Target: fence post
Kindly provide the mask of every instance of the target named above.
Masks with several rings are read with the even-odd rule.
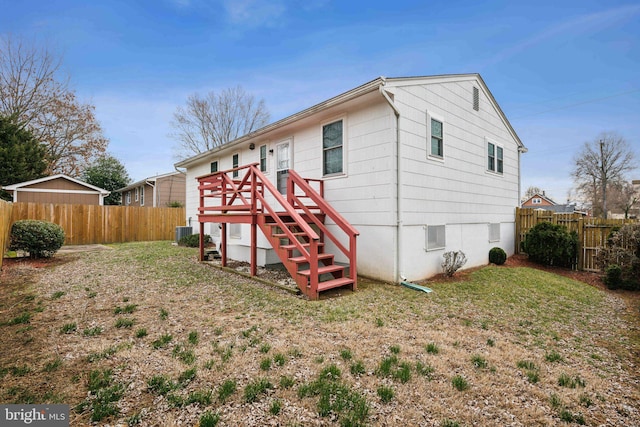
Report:
[[[578,253],[578,259],[577,270],[584,270],[584,220],[581,216],[578,220],[578,231],[577,229],[578,237],[577,251]]]

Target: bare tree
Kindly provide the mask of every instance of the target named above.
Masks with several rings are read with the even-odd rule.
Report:
[[[572,175],[579,192],[592,200],[593,207],[600,206],[602,218],[607,218],[607,191],[610,184],[619,183],[625,181],[625,173],[631,171],[636,167],[635,160],[635,155],[624,138],[613,132],[603,133],[595,140],[585,143],[582,150],[574,159],[575,163]]]
[[[60,60],[46,49],[32,46],[19,39],[5,37],[0,42],[0,115],[15,118],[18,124],[28,129],[38,140],[47,146],[47,173],[64,173],[74,176],[78,176],[91,159],[105,153],[108,143],[94,114],[94,107],[89,104],[83,104],[78,101],[73,91],[69,90],[67,81],[58,79]]]
[[[632,183],[627,181],[612,184],[608,191],[608,198],[612,207],[624,211],[625,219],[629,218],[629,214],[632,208],[639,202],[640,195],[636,193],[636,191]]]
[[[525,201],[526,200],[532,197],[536,194],[544,195],[543,194],[544,192],[539,187],[533,186],[529,186],[525,192],[523,197]]]
[[[178,159],[183,159],[196,154],[202,153],[256,130],[268,123],[270,119],[270,115],[266,108],[264,100],[256,100],[254,96],[245,92],[242,87],[238,86],[218,93],[212,91],[203,96],[196,94],[191,95],[188,99],[185,107],[179,107],[174,114],[174,119],[171,123],[176,132],[170,135],[176,139],[175,154]]]

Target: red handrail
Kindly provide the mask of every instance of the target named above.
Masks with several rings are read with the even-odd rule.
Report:
[[[196,178],[199,182],[200,200],[199,213],[204,214],[208,211],[221,211],[225,213],[230,213],[250,210],[251,214],[268,212],[279,227],[309,264],[310,268],[310,290],[313,294],[317,294],[318,282],[318,245],[320,237],[290,204],[287,200],[265,176],[258,168],[259,162],[248,165],[200,176]],[[265,197],[265,192],[270,194],[284,210],[284,214],[290,217],[308,237],[309,243],[308,250],[296,237]],[[239,181],[229,179],[228,173],[243,169],[247,169],[245,176]],[[221,198],[220,206],[204,206],[205,198]],[[246,198],[242,193],[250,193],[251,198]],[[240,204],[233,204],[239,199]]]
[[[313,221],[316,225],[338,248],[349,259],[350,269],[350,275],[354,282],[355,287],[357,282],[356,259],[356,237],[360,233],[324,199],[323,195],[314,190],[309,184],[309,180],[303,178],[293,170],[289,170],[288,198],[291,204],[295,208],[302,209]],[[313,201],[323,214],[327,216],[346,234],[349,239],[349,248],[345,247],[334,234],[330,232],[323,222],[318,219],[305,204],[301,202],[295,190],[295,184],[303,191],[304,195]],[[323,193],[324,188],[321,183],[320,188]]]

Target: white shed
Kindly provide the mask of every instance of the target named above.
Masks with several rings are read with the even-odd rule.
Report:
[[[284,193],[289,170],[295,170],[300,176],[323,181],[325,200],[359,231],[357,247],[357,271],[362,275],[391,282],[418,281],[440,273],[444,252],[462,250],[467,256],[466,268],[488,264],[488,250],[498,245],[510,255],[514,252],[515,211],[520,199],[520,156],[526,149],[478,73],[404,78],[379,78],[206,152],[177,163],[175,167],[186,168],[187,180],[186,210],[188,219],[195,224],[198,220],[199,194],[197,177],[256,162],[266,178]],[[229,258],[248,261],[251,257],[249,224],[231,224],[226,231]],[[257,263],[261,265],[280,262],[267,237],[257,238]],[[207,223],[204,232],[220,239],[219,224]],[[347,262],[340,253],[336,253],[336,262]],[[326,250],[336,250],[329,241]]]

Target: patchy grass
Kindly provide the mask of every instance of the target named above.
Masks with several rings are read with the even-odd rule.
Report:
[[[639,351],[637,301],[630,311],[620,296],[545,271],[493,265],[428,284],[435,291],[427,295],[401,287],[360,279],[358,292],[329,292],[320,302],[309,302],[281,290],[196,262],[196,250],[159,242],[112,245],[112,250],[77,255],[69,261],[32,272],[0,287],[0,333],[5,347],[13,350],[0,354],[0,402],[5,403],[68,403],[75,409],[73,425],[160,425],[179,420],[185,425],[295,425],[318,424],[355,425],[482,425],[487,422],[480,414],[490,412],[495,425],[556,425],[567,423],[594,425],[640,425],[640,414],[632,410],[639,400],[637,362]],[[506,403],[504,396],[518,396],[526,405]],[[115,327],[118,319],[130,319],[132,325]],[[76,331],[58,333],[75,321]]]

